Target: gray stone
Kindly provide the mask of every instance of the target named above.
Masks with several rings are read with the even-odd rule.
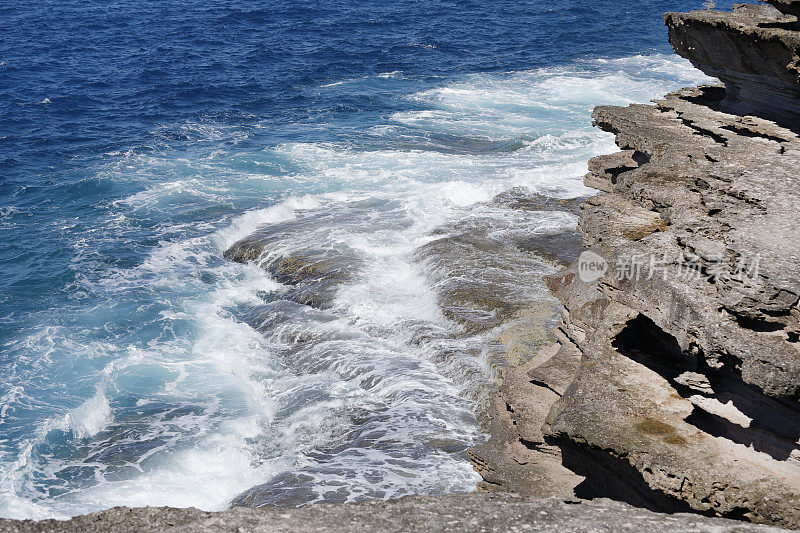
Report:
[[[590,284],[581,280],[576,263],[548,279],[549,287],[564,305],[559,352],[577,352],[575,358],[550,357],[548,363],[509,372],[498,398],[491,440],[472,455],[489,486],[535,495],[550,493],[589,497],[607,496],[651,509],[670,511],[691,510],[795,528],[800,526],[800,225],[798,110],[798,44],[800,37],[792,11],[798,2],[775,1],[780,12],[768,6],[738,6],[733,13],[699,12],[666,15],[673,46],[700,68],[722,79],[726,87],[706,86],[681,90],[649,105],[596,108],[593,115],[596,126],[615,135],[620,153],[593,158],[585,183],[604,192],[585,201],[578,225],[585,245],[608,261],[606,276]],[[562,486],[540,487],[539,478]],[[520,471],[531,472],[527,484]],[[511,469],[510,459],[523,466]]]
[[[690,13],[667,13],[664,18],[669,28],[669,38],[676,52],[689,60],[699,69],[723,82],[726,88],[726,95],[719,109],[742,115],[755,115],[768,118],[796,130],[800,127],[800,35],[796,14],[800,13],[800,3],[794,0],[771,0],[776,9],[765,6],[740,5],[731,13],[712,11],[694,11]]]
[[[137,531],[142,532],[168,531],[176,533],[249,532],[259,533],[354,532],[370,531],[381,532],[541,531],[546,532],[574,531],[588,533],[649,531],[653,533],[670,533],[777,532],[782,530],[687,514],[661,515],[608,500],[585,501],[556,499],[540,500],[525,499],[508,494],[474,494],[437,497],[408,497],[394,501],[374,501],[339,506],[315,505],[297,509],[267,508],[236,508],[220,513],[209,513],[191,509],[147,508],[132,509],[116,508],[62,522],[50,520],[40,522],[5,520],[0,521],[0,533],[77,533]]]
[[[771,4],[775,8],[781,12],[790,15],[796,16],[800,16],[800,1],[796,0],[761,0]]]

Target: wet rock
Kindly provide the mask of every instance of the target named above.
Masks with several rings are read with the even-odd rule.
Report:
[[[317,308],[323,308],[328,306],[332,300],[338,286],[352,279],[358,269],[359,261],[355,255],[337,250],[328,249],[326,250],[308,250],[301,254],[277,258],[262,265],[267,270],[271,273],[276,281],[293,286],[291,290],[287,296],[294,301]]]
[[[534,303],[549,300],[553,302],[542,282],[542,276],[552,272],[553,267],[535,255],[519,248],[511,237],[495,234],[490,226],[467,233],[455,233],[438,239],[419,248],[415,255],[416,260],[425,263],[432,274],[438,290],[440,304],[445,316],[463,325],[465,334],[472,335],[498,327]]]
[[[522,250],[537,254],[546,260],[562,266],[566,266],[576,260],[580,254],[584,249],[582,240],[578,231],[568,231],[566,232],[551,232],[531,235],[516,242],[518,247]]]
[[[496,342],[504,347],[505,352],[508,363],[514,366],[520,365],[532,359],[540,350],[554,342],[555,338],[552,332],[557,320],[557,309],[550,300],[539,303],[532,303],[531,307],[522,310],[515,314],[497,337]]]
[[[466,335],[473,335],[516,321],[523,315],[529,315],[542,302],[548,309],[554,302],[542,281],[544,276],[575,259],[583,249],[579,235],[572,228],[572,215],[578,211],[579,200],[553,198],[534,193],[523,187],[517,187],[497,195],[489,204],[476,207],[476,212],[459,221],[439,227],[433,233],[438,238],[416,250],[415,261],[425,264],[431,273],[439,295],[440,305],[447,317],[463,325]],[[539,225],[551,228],[553,218],[558,211],[566,222],[561,230],[538,230]],[[540,346],[528,352],[528,359]]]
[[[344,244],[335,244],[325,247],[319,244],[310,244],[296,243],[297,237],[320,224],[319,217],[310,216],[263,227],[247,237],[233,244],[223,255],[227,259],[242,263],[254,262],[270,273],[276,281],[289,286],[289,290],[283,297],[305,305],[317,308],[324,308],[329,306],[339,286],[351,280],[357,273],[361,263],[357,254]]]
[[[438,297],[438,303],[444,315],[458,326],[459,333],[448,338],[421,339],[432,344],[444,364],[452,356],[473,356],[483,370],[490,369],[490,380],[482,379],[483,385],[474,396],[478,403],[478,419],[486,423],[496,389],[496,381],[508,367],[529,361],[541,348],[556,340],[551,332],[557,321],[556,301],[543,282],[544,276],[577,255],[582,248],[579,237],[574,229],[573,201],[559,200],[533,194],[525,188],[515,188],[497,196],[491,203],[478,204],[465,211],[463,218],[436,228],[432,233],[433,240],[417,249],[414,258],[429,275]],[[553,231],[553,226],[565,229]]]
[[[493,204],[499,206],[517,210],[538,211],[563,211],[578,214],[583,198],[569,198],[565,199],[550,197],[532,192],[524,187],[515,187],[495,196],[492,201]]]
[[[261,507],[268,506],[295,507],[314,500],[316,496],[310,483],[314,480],[308,475],[289,472],[279,475],[268,483],[252,487],[236,497],[231,503],[231,507]]]
[[[117,508],[60,522],[51,520],[38,522],[5,520],[0,521],[0,532],[17,533],[35,533],[47,531],[56,533],[138,531],[209,532],[342,532],[371,531],[380,532],[433,531],[515,531],[526,530],[556,532],[566,531],[587,532],[636,532],[645,530],[653,532],[778,532],[778,529],[687,514],[662,515],[609,500],[582,501],[574,499],[527,499],[508,494],[465,494],[436,497],[408,497],[393,501],[374,501],[343,505],[316,505],[295,509],[267,507],[262,509],[236,508],[218,513],[201,512],[195,509],[144,508],[137,509]]]

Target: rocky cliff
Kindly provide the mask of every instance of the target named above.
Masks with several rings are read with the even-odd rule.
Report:
[[[590,497],[607,496],[652,509],[668,511],[686,510],[800,528],[800,308],[800,227],[796,222],[799,211],[800,109],[798,0],[773,0],[774,7],[741,5],[731,13],[707,11],[665,15],[674,49],[725,85],[684,89],[648,105],[597,108],[593,116],[596,126],[614,134],[621,152],[592,159],[585,183],[603,192],[584,204],[578,225],[589,253],[547,281],[564,306],[558,345],[546,349],[529,363],[510,371],[493,404],[492,441],[471,451],[487,489],[509,489],[528,494]]]
[[[504,381],[486,409],[492,439],[469,452],[486,490],[523,494],[471,494],[295,509],[233,509],[220,513],[170,509],[113,509],[63,522],[0,521],[0,531],[295,531],[520,529],[594,531],[765,531],[774,529],[726,521],[723,517],[800,529],[800,225],[796,222],[800,208],[800,0],[769,0],[770,5],[740,5],[731,13],[707,11],[665,15],[674,50],[725,85],[683,89],[649,105],[596,108],[593,116],[596,126],[615,135],[620,152],[591,159],[585,183],[601,191],[580,208],[579,229],[586,252],[573,262],[580,248],[572,232],[522,237],[519,221],[544,211],[573,211],[572,202],[555,203],[512,189],[481,208],[505,210],[499,218],[473,217],[436,230],[439,238],[417,250],[415,260],[431,266],[445,316],[463,326],[461,337],[436,336],[422,328],[413,341],[441,343],[441,360],[447,362],[454,343],[464,352],[490,350],[489,362],[498,366],[527,361],[505,371]],[[320,213],[264,228],[230,248],[228,259],[259,263],[289,288],[285,300],[325,310],[337,288],[361,268],[358,257],[338,249],[305,249],[293,255],[269,252],[322,217],[355,217],[372,206],[356,206],[344,213]],[[551,302],[537,291],[550,264],[571,265],[544,280],[563,307],[554,338],[540,330]],[[238,504],[261,505],[269,488],[255,487],[237,499]]]
[[[800,74],[800,35],[797,22],[798,8],[793,0],[770,0],[774,7],[766,5],[740,5],[731,13],[709,11],[685,13],[668,13],[665,18],[669,30],[670,40],[677,53],[687,58],[698,68],[722,81],[726,88],[725,98],[719,103],[718,108],[731,113],[757,115],[790,126],[800,120],[800,86],[797,79]]]

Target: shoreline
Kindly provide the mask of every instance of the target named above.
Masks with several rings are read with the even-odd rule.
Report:
[[[595,108],[595,125],[615,135],[620,152],[591,159],[585,183],[601,192],[585,200],[577,222],[582,242],[568,232],[524,240],[507,228],[505,238],[496,238],[493,227],[439,228],[448,235],[416,250],[416,261],[452,266],[455,258],[494,273],[469,285],[441,281],[444,314],[492,351],[486,360],[503,378],[495,390],[486,391],[485,424],[491,439],[466,451],[482,480],[478,492],[443,496],[415,496],[342,505],[315,504],[299,508],[235,508],[216,513],[168,508],[116,508],[63,521],[0,520],[0,531],[158,531],[315,530],[453,530],[533,526],[548,531],[566,527],[586,531],[650,529],[768,531],[740,520],[800,529],[800,334],[798,300],[800,233],[791,229],[800,208],[795,192],[800,154],[795,88],[773,69],[747,75],[726,75],[730,51],[703,37],[711,28],[733,44],[746,34],[754,58],[765,41],[779,40],[791,53],[800,50],[800,32],[795,28],[800,1],[772,0],[773,6],[743,6],[731,13],[699,12],[665,15],[674,48],[701,69],[720,78],[726,85],[685,88],[647,105]],[[284,258],[265,267],[279,280],[292,286],[294,301],[323,309],[336,285],[347,280],[350,257]],[[576,204],[511,190],[496,196],[491,203],[514,212],[575,212]],[[554,296],[512,298],[498,288],[544,283]],[[260,255],[258,242],[246,239],[225,252],[227,258],[245,263]],[[596,278],[577,255],[586,248],[605,265]],[[505,270],[485,265],[489,259],[507,264]],[[556,264],[565,268],[551,275],[541,273]],[[550,315],[556,297],[561,312]],[[558,321],[552,334],[544,325]],[[752,76],[767,78],[760,86]],[[258,504],[257,490],[249,503]]]
[[[74,518],[65,522],[46,520],[37,522],[0,520],[0,532],[29,533],[57,532],[62,533],[98,533],[171,531],[175,533],[252,532],[363,531],[389,532],[428,531],[456,532],[465,531],[570,531],[591,533],[636,532],[646,529],[655,533],[669,533],[675,531],[698,532],[779,533],[781,529],[692,514],[663,515],[605,499],[579,503],[575,500],[551,499],[529,499],[511,494],[471,494],[434,497],[409,496],[393,501],[376,500],[344,505],[321,504],[291,509],[271,507],[257,509],[241,507],[217,513],[188,509],[157,507],[135,508],[117,508]]]
[[[800,156],[800,121],[795,113],[798,91],[797,79],[785,57],[799,57],[800,35],[796,23],[800,1],[774,0],[772,6],[743,4],[730,13],[707,11],[664,15],[674,49],[708,74],[719,77],[725,85],[681,89],[647,105],[595,108],[594,125],[615,135],[620,152],[591,159],[585,184],[602,191],[584,204],[578,224],[590,255],[546,280],[563,305],[558,346],[542,353],[530,363],[512,370],[494,401],[492,440],[470,450],[487,490],[509,490],[536,497],[611,498],[659,512],[694,512],[792,528],[800,528],[800,366],[797,252],[800,238],[793,226],[799,205],[795,190]]]

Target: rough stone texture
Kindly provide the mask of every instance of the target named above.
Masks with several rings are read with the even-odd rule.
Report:
[[[666,13],[665,19],[668,26],[670,40],[676,52],[689,60],[698,68],[722,81],[726,87],[726,97],[719,105],[720,109],[732,113],[765,117],[795,130],[800,129],[800,34],[797,16],[800,11],[800,3],[796,0],[770,0],[773,6],[740,4],[732,13],[713,11],[693,11],[689,13]]]
[[[469,454],[474,466],[484,479],[479,488],[486,491],[510,491],[540,497],[575,497],[574,488],[584,481],[584,477],[575,473],[564,466],[560,447],[546,443],[541,423],[547,415],[552,405],[564,392],[578,366],[581,353],[557,330],[561,343],[542,350],[531,360],[506,372],[501,386],[489,407],[490,430],[491,438],[488,442],[471,448]]]
[[[639,276],[639,281],[626,279],[619,286],[631,306],[641,310],[641,302],[652,301],[660,314],[650,318],[659,323],[675,321],[675,337],[683,350],[694,344],[710,367],[735,366],[744,381],[763,390],[767,395],[796,403],[800,386],[797,298],[800,293],[800,232],[793,230],[800,203],[800,196],[794,193],[800,159],[800,140],[795,134],[759,119],[742,119],[711,111],[688,100],[704,91],[686,90],[652,106],[596,109],[594,116],[598,127],[618,133],[618,142],[626,147],[636,146],[654,160],[621,176],[614,194],[598,196],[588,203],[580,223],[586,243],[611,260],[620,255],[655,254],[682,261],[663,266],[658,276]],[[698,275],[679,277],[679,269],[699,265]],[[626,202],[625,211],[617,209],[616,202]],[[647,139],[660,139],[660,145],[654,145]],[[756,266],[757,276],[746,275]],[[696,328],[699,319],[705,328]]]
[[[651,106],[601,107],[593,115],[598,126],[616,134],[621,149],[641,152],[642,166],[619,173],[612,192],[589,200],[579,222],[585,243],[607,259],[611,269],[596,285],[601,294],[590,315],[572,312],[576,305],[568,295],[564,299],[567,309],[586,325],[566,327],[567,334],[579,345],[585,359],[568,390],[551,409],[547,432],[627,460],[653,489],[687,502],[693,509],[796,527],[800,524],[800,467],[798,463],[800,360],[798,345],[798,313],[800,232],[794,231],[800,200],[796,193],[800,137],[765,120],[724,115],[692,101],[703,101],[713,89],[685,90]]]
[[[409,497],[389,502],[377,501],[339,506],[318,505],[297,509],[264,508],[260,509],[236,508],[220,513],[209,513],[191,509],[147,508],[116,508],[60,522],[49,520],[41,522],[0,520],[0,533],[74,532],[78,533],[135,531],[146,532],[165,531],[178,532],[321,532],[494,531],[611,532],[647,530],[654,533],[691,532],[761,532],[782,531],[774,528],[686,514],[661,515],[608,500],[596,500],[591,502],[565,501],[560,499],[530,500],[508,495],[467,494],[433,498]]]
[[[586,201],[578,223],[586,246],[606,259],[609,271],[593,284],[581,281],[577,263],[549,279],[549,286],[564,305],[559,353],[575,353],[511,371],[496,400],[494,437],[471,455],[490,488],[503,488],[537,496],[552,493],[591,497],[608,496],[646,508],[670,511],[689,510],[795,528],[800,527],[800,313],[800,228],[796,222],[800,207],[800,135],[765,119],[722,113],[725,89],[711,86],[682,90],[652,104],[596,108],[595,125],[614,134],[621,152],[592,159],[586,183],[606,192]],[[667,22],[703,41],[705,28],[690,25],[698,20],[728,28],[738,15],[668,15]],[[502,475],[511,459],[535,472],[526,478]],[[550,483],[562,481],[560,489],[540,484],[536,475]]]
[[[182,509],[163,507],[149,507],[137,508],[118,507],[77,517],[68,521],[48,520],[37,521],[4,519],[0,520],[0,532],[4,533],[19,532],[62,532],[101,533],[118,533],[136,531],[163,531],[207,518],[213,514],[192,508]]]
[[[800,16],[800,2],[797,0],[762,0],[769,4],[770,4],[783,13],[796,16]]]

